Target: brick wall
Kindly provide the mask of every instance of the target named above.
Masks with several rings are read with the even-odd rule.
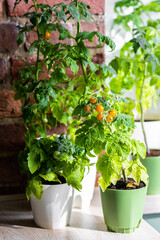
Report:
[[[0,190],[1,188],[0,194],[16,193],[22,191],[25,183],[25,178],[20,174],[17,161],[17,157],[19,150],[23,149],[24,145],[24,134],[25,130],[21,113],[21,101],[14,101],[14,92],[12,88],[13,81],[17,78],[19,70],[23,65],[23,62],[19,60],[19,57],[24,58],[28,56],[28,49],[30,44],[35,40],[35,36],[34,32],[27,35],[26,38],[26,43],[19,47],[16,42],[18,31],[16,25],[20,24],[24,25],[28,19],[22,16],[27,10],[28,6],[31,5],[31,1],[29,1],[29,5],[27,5],[22,1],[18,7],[13,12],[14,0],[0,0]],[[91,6],[94,12],[96,21],[90,25],[82,22],[81,29],[83,31],[90,30],[97,30],[102,33],[104,33],[104,10],[105,0],[83,0]],[[94,63],[95,62],[100,63],[104,61],[104,47],[98,48],[96,46],[96,38],[94,43],[90,42],[86,42],[86,45],[90,48]],[[76,31],[76,24],[72,21],[65,26],[73,33]],[[60,2],[63,0],[42,0],[38,2],[52,5]],[[59,133],[64,131],[65,129],[63,125],[59,124],[57,128],[52,131]],[[35,55],[29,58],[31,63],[35,63]],[[54,43],[59,40],[54,36]],[[53,34],[50,39],[53,39]]]

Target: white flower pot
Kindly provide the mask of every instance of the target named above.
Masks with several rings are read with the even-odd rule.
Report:
[[[95,186],[96,174],[96,168],[97,156],[94,158],[89,157],[90,159],[90,163],[96,163],[92,166],[91,166],[89,171],[89,173],[87,167],[84,176],[84,177],[81,183],[82,185],[82,190],[80,191],[75,190],[74,193],[74,197],[73,206],[74,208],[78,208],[85,209],[89,207],[92,199],[93,197],[94,190]]]
[[[64,227],[69,224],[69,222],[71,214],[73,199],[73,191],[72,187],[67,185],[68,184],[58,184],[56,185],[43,185],[43,191],[44,191],[40,200],[39,200],[33,195],[31,196],[30,201],[35,223],[39,226],[43,228],[50,229],[55,229]]]
[[[144,124],[144,126],[148,143],[148,147],[151,149],[160,149],[160,121],[145,121]],[[133,134],[133,138],[139,140],[144,143],[143,133],[142,132],[141,123],[139,122],[135,122],[136,126],[136,127]]]

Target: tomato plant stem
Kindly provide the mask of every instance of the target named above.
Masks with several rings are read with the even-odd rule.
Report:
[[[81,32],[80,31],[80,18],[77,23],[77,33]],[[79,4],[78,0],[76,0],[76,6],[79,11]]]
[[[39,70],[38,72],[39,65],[40,51],[40,44],[38,44],[37,51],[37,60],[36,67],[36,71],[35,76],[36,74],[36,79],[38,82],[39,76]],[[38,36],[38,40],[40,43],[40,35],[38,27],[39,25],[39,19],[37,16],[36,21],[37,32],[36,30]],[[37,4],[35,0],[33,0],[33,2],[35,7],[36,13],[38,13],[38,9]]]
[[[148,146],[146,134],[144,126],[144,113],[142,100],[143,96],[144,85],[145,81],[146,71],[146,64],[144,61],[144,72],[143,79],[141,87],[140,98],[139,97],[140,107],[140,116],[141,126],[143,134],[145,144],[146,148],[146,152],[149,153],[149,148]]]
[[[122,166],[122,173],[124,182],[127,183],[127,179],[124,168]]]
[[[85,83],[85,85],[83,95],[87,94],[86,93],[87,78],[87,74],[85,65],[83,64],[83,60],[80,61],[80,62],[82,69],[84,77]],[[80,31],[80,19],[79,17],[77,24],[77,35]],[[79,8],[79,2],[80,1],[76,0],[76,6],[78,10]],[[77,45],[79,41],[78,39],[77,43]]]

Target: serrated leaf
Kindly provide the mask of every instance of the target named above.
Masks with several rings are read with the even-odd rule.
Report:
[[[28,185],[26,189],[26,194],[28,201],[32,192],[37,198],[38,199],[40,200],[43,192],[42,182],[38,179],[34,178],[32,179],[28,182]]]
[[[145,158],[146,154],[146,150],[145,145],[138,140],[132,139],[131,143],[132,141],[132,149],[133,155],[136,155],[137,154],[143,158]]]
[[[43,178],[44,180],[49,181],[53,181],[60,182],[61,183],[59,179],[58,180],[58,176],[54,173],[52,172],[50,173],[49,173],[45,175],[40,173],[39,176]]]
[[[74,5],[67,5],[67,9],[71,15],[73,19],[75,19],[78,23],[79,19],[79,12],[76,6]]]
[[[82,181],[84,174],[85,169],[84,166],[79,166],[76,170],[71,173],[70,175],[66,176],[66,178],[68,185],[73,185],[71,186],[78,190],[82,189],[81,181]]]
[[[114,124],[116,127],[120,127],[121,126],[125,128],[127,130],[134,129],[135,127],[134,120],[133,122],[133,117],[127,114],[126,114],[120,113],[122,114],[117,114],[114,118]]]
[[[16,40],[18,45],[22,44],[24,42],[24,38],[25,36],[23,31],[20,31],[18,34],[17,39],[18,40]]]
[[[99,43],[101,46],[103,42],[104,43],[110,47],[112,51],[115,49],[115,44],[112,39],[100,33],[95,31],[94,32],[90,32],[84,31],[86,32],[82,32],[78,33],[76,39],[77,37],[77,41],[80,37],[82,41],[83,40],[90,39],[92,38],[96,35],[99,39]]]
[[[66,16],[64,12],[62,11],[57,10],[59,9],[53,9],[54,12],[56,16],[57,16],[62,20],[65,22],[66,22]]]
[[[86,135],[83,133],[79,134],[77,137],[76,135],[75,142],[75,143],[77,146],[84,147],[86,146]]]
[[[28,159],[28,167],[30,171],[32,174],[37,171],[40,166],[40,160],[39,153],[37,153],[36,148],[34,148],[29,152],[28,156],[27,161]]]
[[[30,46],[29,51],[30,56],[32,53],[33,55],[33,53],[36,49],[38,46],[38,41],[33,42]]]

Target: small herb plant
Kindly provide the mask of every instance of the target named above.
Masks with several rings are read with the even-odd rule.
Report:
[[[54,182],[59,183],[66,183],[71,186],[78,190],[82,188],[81,184],[84,174],[85,170],[85,166],[89,166],[89,159],[85,157],[83,148],[80,148],[74,145],[69,139],[67,135],[62,134],[58,137],[54,136],[32,140],[29,146],[19,153],[19,162],[20,168],[23,173],[27,174],[28,180],[28,184],[26,190],[26,194],[28,201],[32,192],[39,200],[41,198],[43,191],[42,184],[49,184]]]
[[[100,154],[104,149],[105,152],[98,160],[96,165],[98,172],[101,172],[101,176],[99,180],[99,183],[103,191],[112,183],[114,185],[123,177],[124,182],[127,183],[127,177],[131,177],[138,183],[142,180],[147,186],[148,182],[148,176],[145,168],[142,164],[139,159],[140,155],[143,159],[145,157],[146,151],[144,144],[137,140],[131,139],[132,132],[135,126],[132,116],[127,114],[121,113],[121,111],[126,100],[114,94],[105,94],[103,90],[100,91],[102,92],[98,92],[89,99],[87,98],[82,101],[74,110],[73,115],[77,115],[78,119],[73,122],[71,126],[73,132],[73,125],[77,125],[79,123],[78,127],[76,127],[75,136],[75,142],[77,146],[85,148],[87,152],[93,151],[96,155]],[[137,155],[136,160],[134,161],[128,159],[129,154]]]

